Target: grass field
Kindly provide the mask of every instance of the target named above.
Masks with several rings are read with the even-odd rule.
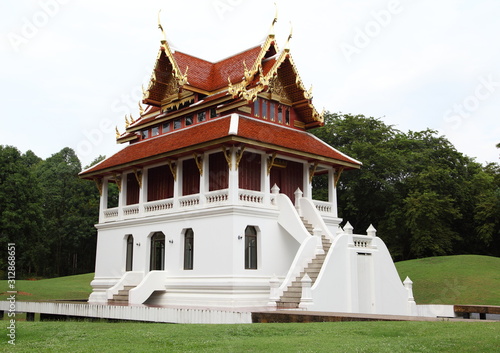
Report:
[[[15,350],[6,343],[2,342],[0,350],[14,352],[200,352],[372,352],[499,352],[498,343],[500,339],[500,323],[472,322],[351,322],[329,323],[287,324],[217,325],[185,325],[129,323],[55,322],[18,322]]]
[[[93,273],[80,275],[63,277],[33,281],[31,280],[16,280],[16,289],[18,293],[16,297],[17,301],[35,301],[58,300],[73,300],[82,299],[86,300],[92,291],[90,284],[94,275]],[[7,281],[0,281],[0,300],[4,300],[8,296],[5,292],[7,291]]]
[[[402,280],[409,276],[414,283],[413,290],[417,304],[473,304],[500,305],[500,258],[474,255],[460,255],[454,256],[432,257],[395,263]],[[87,299],[91,292],[90,282],[93,278],[93,273],[87,274],[34,281],[24,280],[16,281],[17,290],[21,292],[17,296],[18,301],[69,300]],[[0,281],[0,300],[7,298],[7,281]]]
[[[417,304],[471,304],[500,305],[500,258],[475,255],[460,255],[456,256],[432,257],[395,263],[402,280],[409,276],[413,282],[413,292]]]

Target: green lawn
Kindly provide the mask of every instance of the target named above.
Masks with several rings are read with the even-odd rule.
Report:
[[[50,322],[18,322],[15,350],[11,348],[11,352],[171,352],[392,352],[499,352],[498,343],[500,339],[500,324],[479,322],[357,322],[292,324],[213,325],[185,325],[129,323]],[[2,347],[6,352],[9,347],[6,342]]]
[[[15,296],[17,301],[34,301],[57,300],[86,300],[92,291],[90,283],[95,275],[92,273],[80,275],[63,277],[33,281],[29,280],[16,280],[16,289],[19,293]],[[7,298],[6,290],[8,292],[7,281],[0,281],[0,300]]]
[[[403,281],[408,275],[414,283],[413,289],[416,302],[420,304],[473,304],[500,305],[500,258],[474,255],[451,256],[435,257],[399,262],[395,265]],[[93,280],[94,273],[34,281],[22,280],[16,281],[17,290],[22,292],[17,295],[17,300],[24,301],[65,300],[87,299],[91,292],[90,282]],[[0,296],[0,300],[6,300],[7,281],[0,281]]]
[[[417,304],[471,304],[500,305],[500,258],[475,255],[461,255],[455,256],[432,257],[395,263],[402,280],[409,276],[413,282],[413,292]]]

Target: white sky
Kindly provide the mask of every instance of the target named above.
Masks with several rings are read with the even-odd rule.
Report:
[[[124,113],[130,113],[137,119],[141,83],[147,85],[159,47],[160,33],[157,27],[157,11],[162,8],[162,23],[171,45],[184,52],[214,61],[231,55],[258,44],[267,34],[274,15],[274,0],[150,0],[127,2],[123,1],[69,0],[4,0],[0,5],[0,101],[2,109],[0,120],[0,144],[17,146],[22,152],[30,149],[44,159],[66,146],[74,148],[85,166],[100,154],[109,156],[123,147],[115,144],[114,126],[124,131]],[[293,23],[292,55],[306,87],[314,86],[314,104],[319,109],[377,117],[403,131],[432,128],[445,135],[460,151],[482,163],[499,161],[499,150],[494,147],[500,140],[500,0],[344,0],[322,1],[277,0],[279,17],[276,28],[279,47],[283,46]]]

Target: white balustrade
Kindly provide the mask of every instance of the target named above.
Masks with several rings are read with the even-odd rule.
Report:
[[[125,217],[130,216],[138,215],[139,213],[139,205],[137,204],[133,205],[123,207],[123,213]]]
[[[228,188],[223,190],[219,190],[207,193],[206,196],[206,201],[208,204],[225,202],[228,201],[229,197],[229,192]]]
[[[265,203],[264,202],[264,195],[263,193],[249,190],[240,190],[239,193],[239,200],[246,203],[261,204]]]
[[[189,207],[196,206],[200,204],[200,195],[198,194],[196,195],[192,195],[186,196],[179,198],[179,201],[180,207]]]
[[[313,202],[317,210],[322,213],[332,213],[333,207],[332,203],[323,201],[313,200]]]
[[[104,216],[106,219],[113,218],[117,218],[118,216],[118,208],[110,208],[112,209],[108,209],[104,210]]]
[[[165,200],[161,200],[149,202],[144,205],[144,209],[145,213],[158,212],[167,211],[173,208],[174,207],[174,203],[173,199],[163,199]]]

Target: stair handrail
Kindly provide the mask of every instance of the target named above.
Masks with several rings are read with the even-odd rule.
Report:
[[[110,288],[106,290],[106,295],[108,300],[113,299],[113,296],[118,294],[119,290],[123,290],[125,286],[135,286],[139,284],[143,280],[144,276],[144,272],[140,271],[129,271],[124,273],[124,274],[116,284]]]
[[[151,295],[154,291],[166,289],[166,285],[167,271],[159,271],[155,270],[149,272],[137,286],[129,291],[129,304],[143,304]]]
[[[297,278],[307,265],[316,255],[316,248],[317,242],[316,237],[310,235],[301,245],[298,250],[287,274],[284,280],[278,290],[278,296],[281,297],[287,288],[287,287],[291,285],[292,281]]]
[[[289,197],[285,194],[276,194],[276,200],[279,210],[278,223],[291,235],[301,244],[306,240],[312,237],[312,236],[307,230],[299,216],[295,207],[292,203]]]
[[[324,235],[332,241],[333,241],[335,237],[329,230],[321,215],[314,204],[310,198],[302,197],[298,200],[298,204],[300,209],[300,214],[311,224],[312,224],[315,229],[320,229],[322,233],[320,234]]]

